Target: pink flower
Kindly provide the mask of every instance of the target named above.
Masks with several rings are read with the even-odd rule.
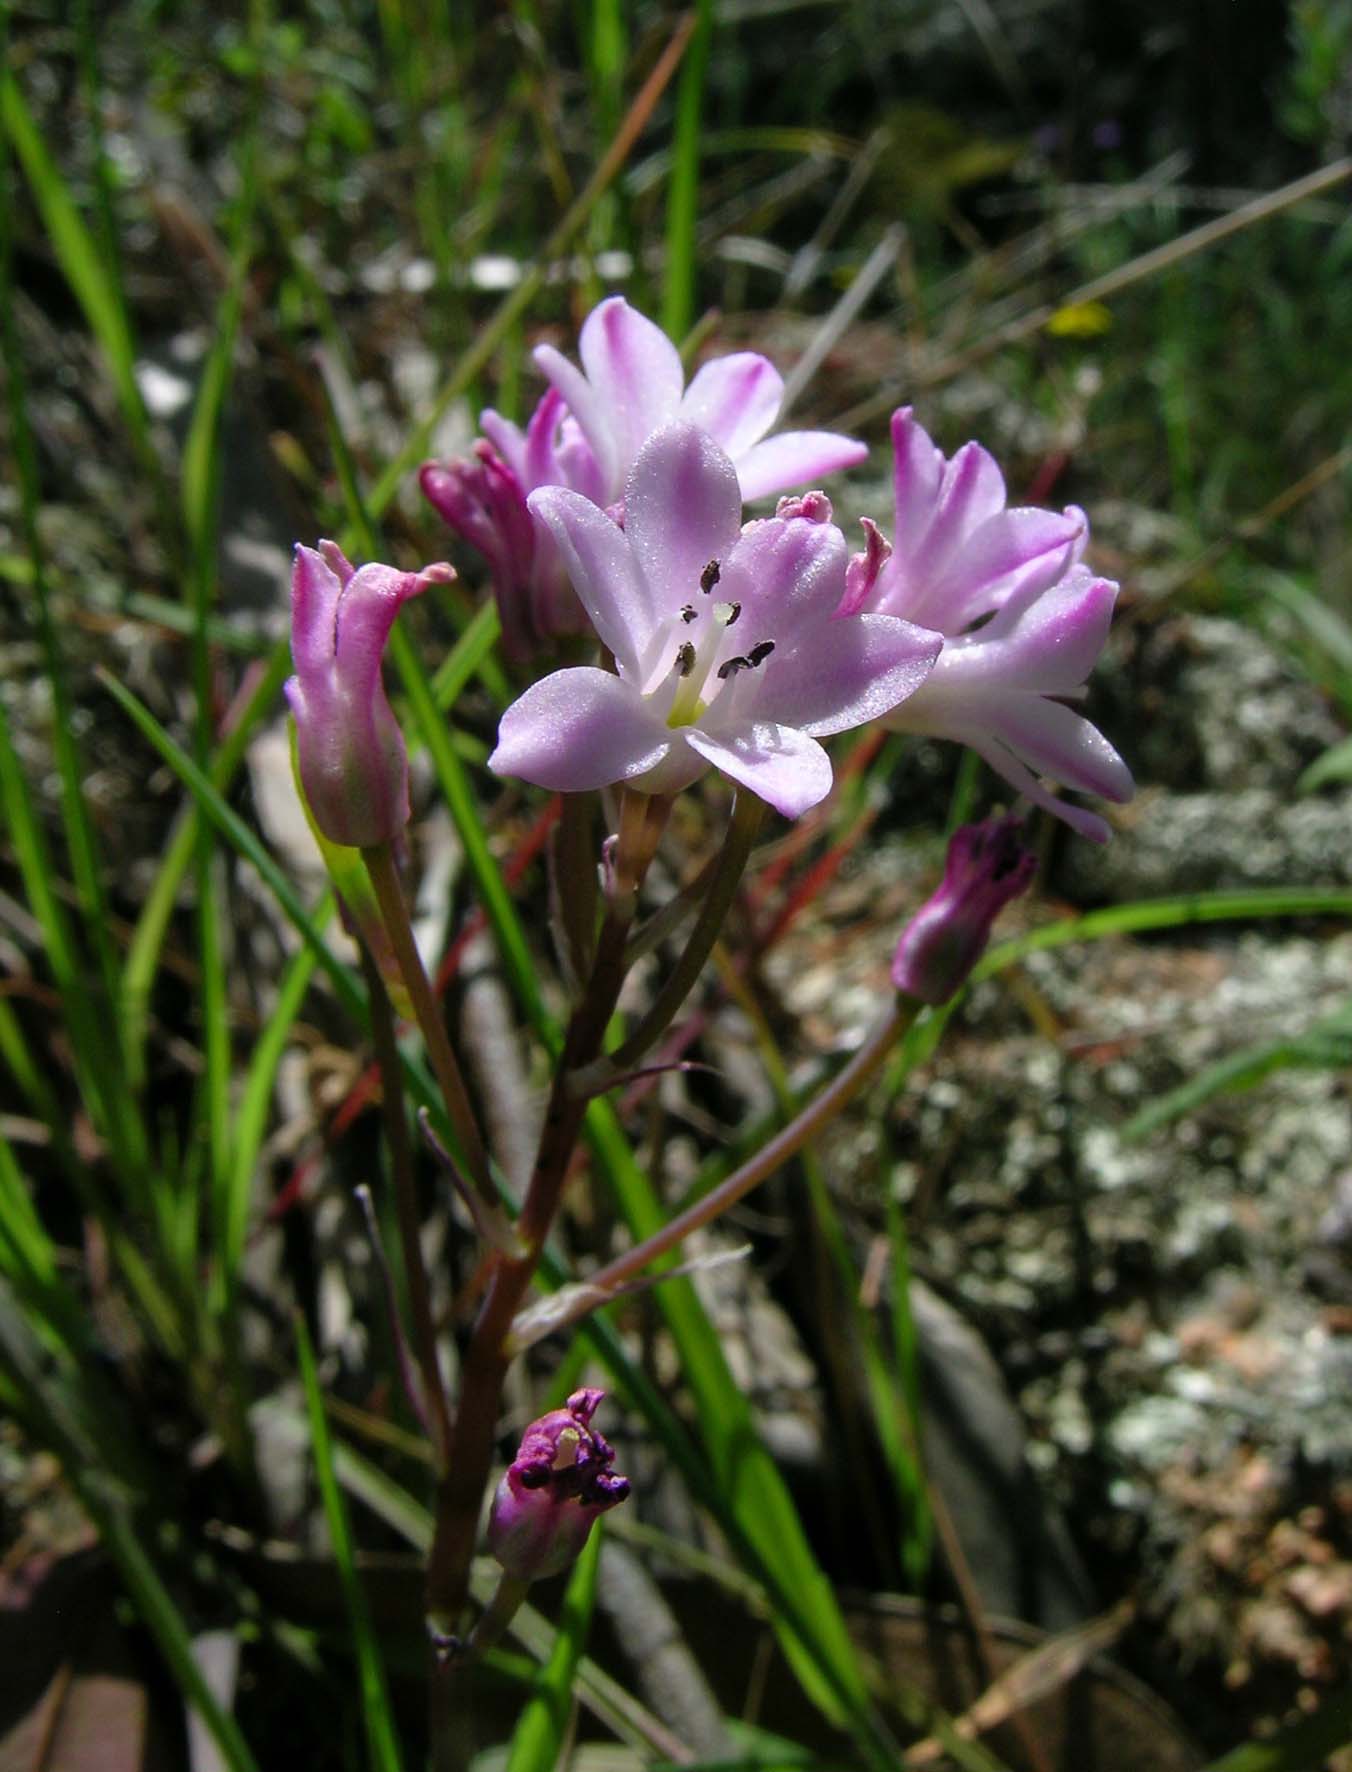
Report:
[[[627,1498],[630,1482],[611,1470],[615,1454],[606,1440],[589,1425],[605,1393],[589,1387],[570,1396],[564,1409],[552,1411],[530,1424],[493,1498],[488,1529],[489,1547],[507,1574],[526,1581],[559,1573],[577,1558],[600,1514]]]
[[[540,486],[565,486],[599,502],[602,480],[590,448],[559,396],[552,388],[541,400],[524,432],[489,408],[480,417],[488,440],[475,443],[472,459],[425,463],[419,477],[424,495],[454,531],[483,555],[490,568],[506,651],[514,660],[524,661],[562,636],[588,632],[588,620],[572,589],[552,539],[527,509],[527,495]]]
[[[295,721],[299,772],[310,813],[330,842],[351,847],[371,846],[392,840],[404,829],[409,817],[407,757],[404,742],[383,689],[380,666],[390,630],[402,603],[434,583],[448,583],[455,575],[450,565],[434,564],[415,574],[374,563],[355,570],[334,542],[320,541],[318,550],[297,546],[292,574],[292,653],[296,674],[284,685]]]
[[[1096,727],[1065,703],[1082,695],[1084,683],[1105,643],[1118,586],[1078,565],[1060,582],[1025,605],[1011,601],[974,632],[946,640],[936,668],[911,701],[885,717],[890,728],[965,743],[1022,793],[1095,841],[1106,841],[1110,828],[1100,816],[1055,796],[1038,781],[1035,770],[1071,787],[1118,803],[1130,799],[1135,787],[1126,764]]]
[[[1032,507],[1007,508],[1004,479],[993,457],[978,442],[969,442],[947,460],[905,407],[893,414],[895,529],[892,554],[878,561],[875,576],[866,584],[858,581],[843,614],[863,606],[896,615],[948,636],[958,634],[1012,598],[1027,598],[1057,582],[1082,550],[1087,523],[1083,513],[1073,506],[1060,515]]]
[[[710,436],[686,423],[663,428],[643,446],[625,488],[625,529],[577,492],[545,488],[532,495],[529,508],[548,526],[615,670],[580,668],[559,671],[534,684],[504,714],[490,768],[552,790],[579,791],[623,780],[648,793],[674,794],[713,765],[791,818],[823,799],[833,781],[830,761],[817,739],[883,716],[919,687],[932,668],[941,640],[889,616],[834,617],[845,590],[846,548],[823,494],[785,502],[776,517],[741,526],[741,495],[734,463]]]
[[[943,881],[934,894],[909,921],[900,938],[892,963],[892,980],[899,992],[935,1006],[948,1001],[966,980],[988,943],[992,924],[1003,906],[1026,890],[1036,869],[1035,855],[1022,843],[1022,825],[1016,817],[1005,816],[958,828],[949,842]]]
[[[1044,773],[1073,788],[1122,802],[1134,792],[1129,769],[1101,733],[1065,702],[1078,699],[1106,639],[1117,588],[1078,563],[1086,541],[1086,519],[1073,508],[1063,514],[1006,506],[1003,479],[991,456],[971,442],[947,462],[905,408],[894,415],[896,529],[892,549],[870,524],[866,552],[851,561],[849,586],[839,612],[845,617],[866,608],[911,620],[941,633],[945,643],[936,667],[914,696],[885,716],[889,728],[966,743],[1017,789],[1089,837],[1105,841],[1110,829],[1099,816],[1053,795],[1036,778]]]
[[[601,475],[601,490],[594,501],[607,506],[620,498],[643,446],[656,431],[677,420],[701,428],[718,443],[735,465],[744,501],[812,482],[861,462],[868,455],[865,444],[828,432],[786,432],[767,437],[782,404],[783,381],[767,359],[755,353],[736,353],[711,360],[698,370],[687,388],[677,347],[655,324],[635,311],[621,296],[601,301],[582,325],[580,341],[581,370],[550,345],[536,347],[534,361],[566,402],[591,450]]]

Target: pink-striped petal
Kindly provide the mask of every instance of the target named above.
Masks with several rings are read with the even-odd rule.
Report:
[[[816,740],[794,728],[769,721],[753,721],[714,735],[698,726],[685,729],[684,735],[690,748],[740,785],[746,787],[786,817],[795,818],[821,801],[831,789],[833,774],[829,757]]]
[[[989,696],[979,704],[982,724],[1032,767],[1073,788],[1121,803],[1131,799],[1135,786],[1124,760],[1090,721],[1064,704],[1036,694],[1012,692]]]
[[[570,579],[601,640],[613,654],[623,674],[636,681],[644,675],[646,654],[661,624],[650,593],[624,532],[597,506],[581,495],[563,488],[547,487],[530,494],[527,507],[545,526],[557,545]]]
[[[660,763],[671,748],[673,734],[654,715],[638,690],[618,677],[592,666],[560,670],[532,685],[501,717],[497,745],[487,763],[498,775],[513,775],[550,791],[585,791],[638,776]]]
[[[717,593],[723,600],[742,605],[736,632],[741,649],[769,639],[780,645],[796,646],[802,623],[816,624],[833,615],[844,596],[847,549],[842,533],[831,523],[802,517],[791,520],[772,518],[749,522],[724,560]]]
[[[1083,528],[1077,515],[1063,515],[1027,506],[998,513],[979,527],[950,559],[947,568],[919,590],[905,611],[907,617],[951,635],[958,634],[979,617],[1012,602],[1020,606],[1058,582],[1070,565]]]
[[[654,605],[674,617],[683,602],[701,598],[701,577],[711,562],[725,559],[737,541],[742,513],[737,474],[729,457],[709,435],[686,423],[664,426],[643,446],[625,487],[625,534],[652,594]]]
[[[897,537],[913,546],[923,537],[939,493],[945,462],[942,452],[914,418],[912,408],[904,407],[894,412],[891,422],[891,433],[894,455],[894,496]]]
[[[621,296],[602,301],[587,317],[580,334],[579,351],[588,381],[598,398],[618,445],[618,463],[621,475],[631,467],[645,441],[657,429],[674,418],[682,396],[684,373],[678,350],[661,328],[631,307]]]
[[[815,737],[823,737],[880,718],[917,691],[930,674],[943,643],[940,635],[888,617],[870,615],[837,619],[801,637],[798,645],[766,660],[764,684],[757,710]]]
[[[1020,610],[1009,604],[967,642],[955,642],[944,655],[949,668],[967,685],[984,682],[1001,689],[1065,693],[1078,689],[1090,674],[1106,642],[1118,588],[1113,582],[1093,576],[1086,568],[1077,567],[1062,581]]]
[[[743,498],[748,502],[775,493],[806,486],[830,475],[858,465],[868,457],[867,445],[842,435],[819,431],[782,432],[758,442],[736,461]]]
[[[720,357],[705,364],[695,374],[680,403],[677,418],[708,431],[736,461],[766,434],[776,417],[783,397],[783,380],[768,359],[756,353],[743,352]]]

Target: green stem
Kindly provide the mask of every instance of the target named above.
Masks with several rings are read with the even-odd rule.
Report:
[[[490,1164],[464,1080],[413,936],[391,846],[387,843],[364,848],[362,853],[399,968],[404,980],[451,1123],[460,1144],[468,1173],[487,1202],[498,1204]]]
[[[404,1098],[402,1068],[397,1047],[393,1013],[378,967],[363,942],[360,950],[370,1006],[373,1039],[381,1075],[381,1104],[413,1324],[414,1343],[421,1376],[421,1388],[438,1468],[444,1465],[451,1437],[450,1407],[439,1361],[429,1279],[422,1251],[412,1152]]]

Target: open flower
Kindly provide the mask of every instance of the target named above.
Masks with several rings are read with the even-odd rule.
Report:
[[[1135,788],[1127,765],[1097,728],[1065,702],[1082,696],[1085,682],[1106,640],[1118,586],[1076,565],[1066,578],[1025,605],[1010,602],[977,631],[947,641],[934,671],[912,699],[885,717],[890,728],[965,743],[1022,793],[1095,841],[1106,841],[1110,828],[1100,816],[1054,795],[1037,780],[1037,773],[1048,775],[1071,788],[1119,802],[1130,799]]]
[[[845,590],[846,547],[823,494],[783,502],[776,517],[740,526],[741,497],[734,463],[706,433],[679,423],[659,431],[642,449],[625,488],[625,529],[578,493],[548,488],[531,495],[530,508],[550,528],[599,637],[615,660],[615,671],[584,667],[559,671],[534,684],[503,715],[490,768],[553,790],[576,792],[623,780],[648,793],[673,794],[713,765],[791,818],[819,802],[829,790],[833,771],[818,738],[879,718],[916,690],[934,666],[941,639],[889,616],[834,617]]]
[[[1061,514],[1032,507],[1007,508],[1005,481],[993,457],[973,440],[946,459],[906,407],[892,416],[895,524],[891,553],[877,560],[873,575],[859,575],[842,613],[864,607],[898,616],[948,636],[961,634],[970,624],[1015,598],[1027,598],[1057,582],[1082,551],[1087,524],[1083,512],[1072,506]]]
[[[767,437],[783,399],[783,381],[768,359],[754,353],[736,353],[713,359],[698,370],[687,389],[679,352],[662,330],[619,297],[602,300],[583,324],[579,341],[581,370],[550,345],[537,346],[533,359],[567,404],[592,452],[602,477],[598,504],[617,501],[646,441],[658,430],[676,420],[707,431],[733,461],[745,501],[805,485],[865,460],[867,446],[839,434],[800,430]]]
[[[1036,856],[1024,845],[1022,822],[1010,815],[960,827],[950,839],[942,884],[906,924],[894,955],[891,980],[900,992],[932,1006],[947,1002],[964,983],[986,947],[998,911],[1029,887],[1036,869]]]
[[[392,840],[404,829],[409,817],[407,757],[403,738],[383,689],[380,666],[390,630],[402,603],[434,583],[448,583],[455,575],[450,565],[433,564],[414,574],[376,563],[355,570],[334,542],[320,541],[318,549],[296,547],[292,578],[292,654],[296,673],[284,685],[295,721],[299,774],[314,822],[331,842],[350,847],[371,846]]]
[[[480,422],[487,439],[476,442],[471,459],[425,462],[418,477],[425,496],[453,530],[485,557],[491,572],[505,647],[510,657],[521,662],[562,636],[588,631],[588,622],[547,529],[533,519],[527,507],[528,494],[540,486],[564,486],[598,502],[603,488],[595,457],[559,394],[551,388],[542,398],[524,431],[492,410],[484,410]]]
[[[627,1498],[630,1481],[612,1470],[614,1452],[606,1440],[589,1425],[605,1393],[588,1387],[570,1395],[565,1408],[549,1412],[528,1426],[517,1453],[494,1494],[488,1529],[489,1547],[507,1574],[525,1582],[560,1572],[576,1559],[600,1514]]]
[[[1014,787],[1088,837],[1105,841],[1110,829],[1100,816],[1053,795],[1036,777],[1046,773],[1067,786],[1114,801],[1128,800],[1134,790],[1128,767],[1100,732],[1066,702],[1078,700],[1106,639],[1118,587],[1078,563],[1087,537],[1083,513],[1005,508],[1003,479],[990,455],[970,442],[947,463],[905,408],[892,419],[896,463],[896,535],[891,549],[870,524],[866,551],[851,561],[842,617],[866,608],[914,620],[945,636],[938,664],[914,695],[884,718],[890,728],[967,744]]]

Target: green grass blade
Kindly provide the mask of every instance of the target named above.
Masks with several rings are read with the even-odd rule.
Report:
[[[714,0],[697,0],[696,23],[679,82],[673,157],[668,187],[666,218],[666,256],[662,310],[662,327],[673,339],[682,340],[692,324],[695,308],[700,149],[704,87],[714,26]]]
[[[402,1764],[382,1658],[355,1558],[355,1551],[345,1505],[335,1473],[333,1451],[311,1344],[302,1317],[296,1316],[296,1339],[317,1478],[336,1564],[345,1599],[354,1652],[357,1659],[370,1764],[378,1772],[401,1772]]]
[[[505,1772],[553,1772],[561,1760],[572,1703],[573,1683],[594,1610],[603,1526],[598,1523],[578,1559],[567,1586],[553,1648],[512,1735]]]
[[[53,250],[106,361],[125,420],[145,461],[154,461],[148,417],[134,371],[136,353],[131,331],[113,278],[96,241],[83,220],[23,98],[13,71],[0,71],[0,118],[21,164]]]
[[[452,743],[450,733],[410,639],[397,626],[391,635],[390,652],[400,676],[414,725],[429,754],[442,794],[465,849],[465,858],[497,945],[499,956],[524,1013],[537,1031],[556,1043],[557,1033],[547,1033],[551,1025],[538,986],[538,971],[510,895],[490,849],[467,772]]]
[[[25,364],[16,329],[13,306],[11,213],[8,204],[0,204],[0,342],[7,376],[14,457],[19,489],[22,526],[46,676],[52,701],[52,741],[60,778],[63,822],[85,939],[96,959],[114,1030],[121,1038],[121,1022],[117,1010],[120,982],[99,852],[84,793],[85,768],[75,737],[77,729],[52,605],[39,520],[42,487],[27,406]],[[0,184],[8,170],[8,157],[0,134]]]
[[[0,704],[0,810],[10,834],[30,910],[43,930],[45,956],[61,1000],[81,1093],[109,1145],[121,1180],[142,1205],[147,1204],[144,1179],[149,1167],[142,1124],[126,1092],[86,971],[84,960],[64,910],[51,884],[55,876],[13,746],[4,710]]]
[[[230,1169],[222,1200],[213,1282],[216,1301],[225,1309],[233,1297],[246,1246],[255,1169],[266,1132],[277,1072],[318,963],[313,951],[306,946],[291,956],[266,1023],[254,1040],[248,1068],[235,1111]],[[310,912],[313,925],[322,935],[333,906],[327,900]]]
[[[123,967],[122,998],[128,1029],[129,1060],[134,1080],[143,1078],[149,1002],[165,937],[181,887],[197,849],[201,814],[191,803],[176,827],[138,917]],[[244,704],[213,758],[208,776],[222,796],[229,790],[258,725],[271,709],[291,664],[289,648],[284,640],[275,645]]]
[[[1151,932],[1217,922],[1305,916],[1352,917],[1352,892],[1344,888],[1275,888],[1191,893],[1113,906],[1047,925],[993,947],[973,972],[974,981],[991,976],[1029,955],[1078,942],[1098,940],[1112,935]]]
[[[333,986],[342,1006],[364,1027],[368,1024],[365,990],[349,968],[330,949],[285,874],[257,836],[230,807],[205,771],[189,756],[131,691],[105,673],[100,680],[163,760],[171,767],[218,831],[254,867],[276,899],[278,906],[305,942]]]
[[[221,307],[215,337],[206,361],[183,452],[181,497],[189,557],[188,571],[193,623],[192,663],[196,706],[195,747],[199,765],[208,765],[212,747],[212,662],[208,628],[217,575],[217,536],[220,481],[219,429],[230,385],[248,265],[247,252],[240,250]],[[218,1249],[226,1245],[231,1197],[231,1139],[230,1086],[233,1059],[227,984],[221,939],[215,835],[206,821],[198,821],[196,846],[196,921],[203,1069],[199,1098],[205,1119],[207,1168],[213,1226]]]

